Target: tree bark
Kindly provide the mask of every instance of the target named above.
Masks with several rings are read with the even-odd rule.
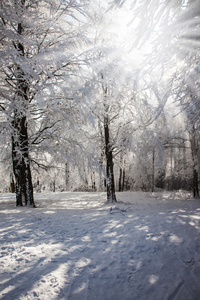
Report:
[[[123,175],[124,169],[123,158],[123,154],[121,151],[120,156],[120,165],[119,174],[118,189],[119,192],[123,191]]]
[[[29,141],[27,125],[27,121],[26,112],[28,106],[29,96],[29,85],[28,80],[22,69],[17,63],[16,65],[15,73],[16,77],[16,91],[13,104],[14,105],[13,118],[12,124],[13,130],[11,138],[12,142],[12,154],[13,172],[15,177],[16,187],[16,205],[18,206],[29,205],[35,207],[33,192],[32,180],[31,173],[30,165],[29,148]],[[19,57],[19,61],[25,59],[25,50],[23,44],[19,41],[15,46],[18,52]],[[20,22],[17,29],[19,36],[21,36],[23,32],[23,27]],[[25,2],[22,0],[21,5],[23,6]]]
[[[115,191],[114,174],[114,168],[112,147],[110,137],[110,125],[109,110],[108,97],[107,99],[108,93],[108,88],[102,84],[102,85],[104,100],[103,105],[104,103],[104,117],[103,121],[104,127],[105,150],[106,164],[106,179],[107,197],[107,201],[113,203],[117,202],[116,197]],[[104,77],[102,73],[101,76],[102,81]]]
[[[22,206],[23,204],[28,205],[35,206],[33,195],[33,190],[31,173],[30,166],[29,150],[28,141],[28,135],[26,118],[25,116],[21,117],[15,116],[13,123],[13,127],[12,144],[12,152],[13,172],[15,177],[16,187],[16,206]]]
[[[69,167],[68,163],[65,163],[65,189],[66,191],[69,190],[69,175],[70,177],[69,172]]]
[[[123,152],[121,152],[120,157],[120,164],[119,175],[119,179],[118,183],[119,193],[120,191],[122,192],[124,191],[125,177],[125,160],[123,156]]]
[[[152,194],[154,192],[155,182],[155,148],[153,148],[152,153],[152,179],[151,188]]]
[[[125,179],[125,168],[120,167],[119,174],[119,193],[120,191],[123,192],[124,191]]]
[[[114,174],[113,166],[114,166],[113,160],[113,156],[112,149],[110,143],[109,124],[108,116],[105,116],[104,119],[104,125],[105,143],[105,147],[106,165],[106,174],[107,180],[106,178],[107,188],[107,201],[112,203],[117,202],[116,197],[115,191]]]
[[[195,198],[199,198],[199,194],[198,181],[198,173],[195,169],[194,167],[193,174],[193,197]]]
[[[124,191],[125,179],[125,168],[123,168],[122,177],[122,187],[121,191],[123,192]]]
[[[192,157],[193,163],[193,194],[194,198],[199,198],[198,178],[198,172],[196,168],[197,168],[198,164],[197,148],[196,144],[195,135],[195,130],[194,125],[190,134],[191,136],[190,140],[191,144]]]
[[[11,172],[10,177],[10,186],[9,190],[11,193],[15,193],[15,184],[13,175]]]
[[[123,191],[122,190],[122,183],[121,185],[122,179],[122,167],[120,167],[119,172],[119,192]]]

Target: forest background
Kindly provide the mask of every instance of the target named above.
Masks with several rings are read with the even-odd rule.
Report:
[[[166,1],[158,0],[144,1],[118,0],[113,1],[37,0],[2,0],[0,6],[0,79],[0,127],[1,151],[0,162],[1,192],[16,192],[16,205],[30,204],[34,206],[34,192],[51,191],[107,191],[107,201],[116,202],[115,191],[136,190],[154,191],[155,188],[193,190],[193,195],[198,197],[198,177],[200,160],[199,139],[199,95],[200,64],[199,60],[200,34],[199,30],[200,12],[198,1]]]

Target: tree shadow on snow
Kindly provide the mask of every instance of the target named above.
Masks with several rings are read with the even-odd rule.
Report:
[[[124,300],[135,299],[139,300],[181,299],[199,300],[200,290],[199,278],[200,274],[200,210],[191,206],[168,209],[164,206],[154,209],[135,209],[133,205],[127,212],[110,214],[109,209],[102,210],[86,209],[82,212],[71,209],[70,211],[36,210],[30,214],[28,210],[4,215],[4,221],[7,226],[2,227],[2,236],[8,248],[3,247],[5,260],[2,278],[1,291],[2,289],[1,299],[75,299]],[[8,277],[11,264],[13,264],[12,278]]]

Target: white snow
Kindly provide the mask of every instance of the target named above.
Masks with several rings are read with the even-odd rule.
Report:
[[[38,208],[34,209],[29,207],[15,207],[15,194],[0,194],[0,245],[1,249],[0,264],[0,299],[6,300],[15,299],[33,299],[48,300],[52,299],[125,300],[132,299],[141,300],[161,300],[165,299],[192,300],[200,300],[200,200],[192,199],[191,194],[180,191],[175,193],[165,192],[147,193],[133,192],[117,193],[118,202],[114,207],[105,203],[106,197],[105,193],[83,193],[73,192],[35,194],[35,200]]]

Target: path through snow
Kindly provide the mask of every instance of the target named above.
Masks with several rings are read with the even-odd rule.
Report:
[[[16,208],[13,194],[0,194],[0,245],[1,249],[0,258],[0,299],[5,300],[15,299],[26,300],[58,300],[62,299],[73,300],[148,300],[200,300],[200,201],[192,199],[190,195],[180,192],[174,193],[165,192],[152,194],[132,192],[120,193],[116,194],[119,200],[115,208],[105,204],[105,193],[73,193],[69,192],[36,194],[35,198],[38,208]]]

